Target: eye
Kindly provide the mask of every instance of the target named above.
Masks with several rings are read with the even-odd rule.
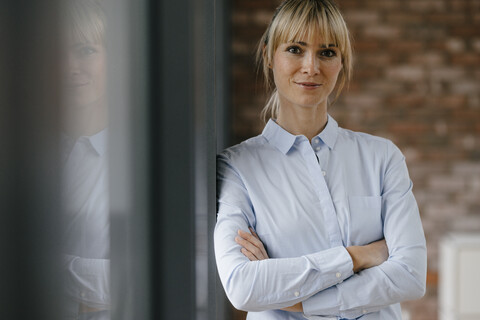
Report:
[[[287,47],[286,51],[293,54],[300,54],[302,51],[300,47],[298,46],[291,46]]]
[[[88,56],[93,54],[97,51],[92,47],[88,46],[82,46],[84,47],[80,47],[77,52],[78,52],[79,55],[84,56]]]
[[[336,56],[337,56],[337,54],[335,50],[330,49],[326,49],[326,50],[321,51],[320,55],[323,57],[332,58]]]

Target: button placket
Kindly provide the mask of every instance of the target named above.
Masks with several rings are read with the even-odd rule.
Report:
[[[343,245],[341,233],[332,198],[324,177],[326,174],[321,168],[321,164],[317,160],[317,156],[307,139],[302,146],[302,154],[307,164],[307,166],[311,174],[312,181],[316,189],[323,214],[325,219],[326,227],[328,231],[331,246],[334,247]],[[313,139],[314,144],[316,138],[321,143],[320,139],[317,137]]]

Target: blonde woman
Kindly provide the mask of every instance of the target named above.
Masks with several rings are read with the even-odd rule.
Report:
[[[352,75],[352,53],[349,34],[342,16],[332,0],[286,0],[279,6],[259,45],[258,58],[267,82],[275,88],[263,112],[268,121],[262,134],[224,151],[218,156],[217,171],[218,193],[218,217],[214,237],[218,271],[228,297],[236,308],[249,311],[247,319],[361,319],[401,319],[400,301],[420,298],[425,293],[426,271],[426,249],[424,235],[404,157],[396,146],[389,140],[344,129],[328,114],[329,98],[336,98]]]
[[[80,319],[99,320],[110,319],[110,231],[109,226],[107,127],[108,109],[106,92],[107,56],[105,44],[105,34],[106,22],[105,13],[100,0],[64,0],[63,4],[64,62],[63,68],[64,74],[61,147],[62,155],[62,190],[61,195],[63,215],[63,284],[64,294],[62,319]]]

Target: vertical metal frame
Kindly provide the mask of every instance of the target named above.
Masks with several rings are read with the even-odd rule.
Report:
[[[59,193],[59,172],[57,147],[59,123],[58,119],[59,105],[59,19],[58,12],[59,2],[54,0],[45,2],[23,0],[25,1],[1,1],[0,6],[0,37],[3,41],[0,56],[0,251],[1,256],[0,277],[0,319],[60,319],[61,303],[60,250],[59,239],[60,215],[58,203]]]
[[[149,31],[148,1],[104,0],[107,19],[107,29],[106,40],[108,61],[109,109],[109,167],[111,226],[111,271],[112,319],[154,319],[154,298],[152,277],[155,273],[152,264],[154,257],[152,243],[151,221],[153,209],[151,202],[152,176],[151,172],[152,152],[150,133],[150,70],[149,49],[150,35]]]
[[[219,298],[216,281],[216,269],[213,254],[212,234],[215,223],[215,171],[216,137],[215,85],[215,29],[215,0],[144,1],[106,0],[108,4],[110,51],[109,55],[111,96],[111,160],[110,181],[111,189],[112,277],[113,319],[228,319],[215,306]]]
[[[156,68],[157,75],[152,82],[156,87],[157,94],[153,96],[152,107],[153,115],[152,122],[153,145],[157,151],[154,157],[154,165],[158,167],[158,188],[154,188],[152,199],[157,216],[154,223],[155,233],[153,240],[157,248],[154,266],[156,273],[156,285],[158,289],[155,298],[155,319],[195,319],[195,287],[195,248],[194,171],[195,159],[194,120],[195,76],[193,55],[196,54],[194,44],[193,4],[189,1],[158,1],[154,7],[152,21],[155,25],[156,36],[152,42],[152,59],[159,59]]]

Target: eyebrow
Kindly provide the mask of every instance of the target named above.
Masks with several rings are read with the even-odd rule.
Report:
[[[293,41],[293,40],[289,42],[294,43],[304,46],[308,46],[308,43],[301,41]],[[323,44],[319,47],[323,48],[327,48],[327,45],[325,44]],[[329,44],[328,47],[338,47],[334,44]]]

